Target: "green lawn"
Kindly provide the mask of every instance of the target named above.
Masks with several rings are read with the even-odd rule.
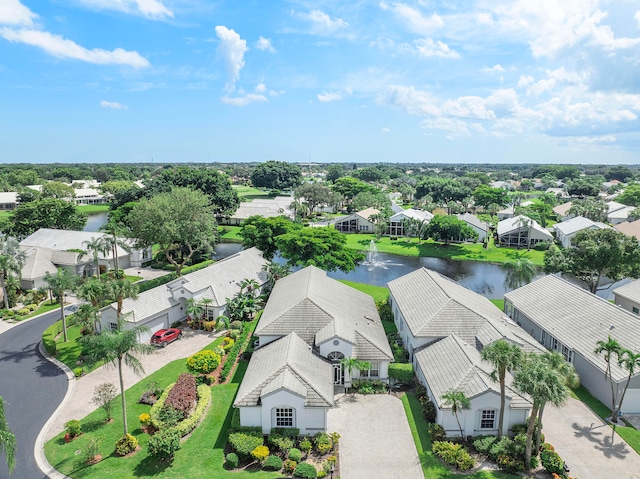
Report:
[[[429,240],[419,243],[414,239],[400,239],[392,241],[389,237],[376,238],[374,234],[346,234],[346,245],[351,248],[365,251],[369,246],[370,242],[373,238],[379,252],[408,256],[425,257],[434,257],[447,259],[481,261],[503,263],[514,258],[523,252],[534,264],[539,266],[543,265],[544,252],[534,250],[526,251],[503,247],[497,247],[490,242],[488,249],[484,249],[481,243],[456,244],[446,245]]]
[[[0,218],[5,217],[10,217],[12,213],[12,210],[3,210],[1,211],[0,212]]]
[[[490,299],[491,302],[502,311],[504,311],[504,299]]]
[[[583,386],[580,387],[572,391],[572,396],[585,404],[597,415],[603,419],[611,417],[611,411],[607,406],[591,395],[591,393]],[[612,426],[615,430],[636,453],[640,454],[640,431],[630,426],[624,426],[624,423],[620,422],[621,426]]]
[[[427,427],[427,423],[423,417],[419,401],[413,392],[408,392],[401,398],[422,467],[423,472],[425,479],[449,479],[459,477],[464,477],[470,479],[515,479],[522,476],[515,476],[501,472],[487,471],[482,471],[471,474],[457,474],[451,471],[442,464],[432,451],[431,446],[431,442]]]
[[[93,213],[108,212],[110,208],[110,205],[106,204],[97,204],[95,205],[79,205],[77,206],[79,210],[80,211],[89,214]]]
[[[220,238],[221,242],[234,243],[242,243],[242,238],[239,234],[241,227],[239,226],[224,225],[219,227],[218,230],[220,234]]]
[[[261,190],[253,187],[247,186],[237,185],[233,185],[233,188],[237,193],[241,201],[246,201],[257,198],[266,198],[270,196],[268,191]]]
[[[46,301],[40,305],[37,310],[27,315],[23,316],[16,316],[13,318],[17,321],[21,321],[41,314],[49,312],[56,309],[61,308],[58,302],[51,304],[50,301]]]
[[[184,442],[171,463],[158,461],[147,454],[148,436],[140,429],[138,415],[149,411],[150,406],[136,403],[148,383],[154,381],[162,388],[176,380],[179,374],[186,371],[186,361],[182,359],[173,362],[138,383],[127,391],[127,415],[130,432],[140,440],[141,450],[131,457],[121,458],[113,454],[115,442],[122,434],[121,410],[119,397],[115,399],[113,414],[115,419],[111,424],[104,423],[104,413],[99,409],[82,420],[84,434],[69,444],[64,444],[63,433],[45,444],[45,454],[54,467],[70,477],[88,479],[110,477],[124,479],[155,476],[165,478],[193,478],[222,479],[232,477],[242,479],[269,479],[282,476],[277,472],[229,472],[223,469],[224,446],[227,440],[227,430],[231,423],[232,403],[247,366],[248,362],[240,362],[230,384],[212,386],[212,403],[202,423]],[[93,436],[101,439],[100,448],[103,460],[95,466],[79,466],[75,464],[76,451],[82,451]],[[220,338],[206,348],[210,348],[221,342]]]
[[[339,281],[369,295],[373,297],[376,303],[380,301],[386,300],[389,296],[389,289],[385,287],[371,285],[364,283],[359,283],[347,280],[341,280]]]

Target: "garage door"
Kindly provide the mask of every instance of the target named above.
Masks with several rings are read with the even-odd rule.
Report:
[[[161,329],[168,327],[168,315],[164,315],[156,318],[145,324],[149,329],[149,330],[141,334],[139,339],[140,343],[149,343],[152,334]]]

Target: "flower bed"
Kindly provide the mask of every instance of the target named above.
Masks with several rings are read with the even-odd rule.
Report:
[[[211,389],[205,383],[197,387],[197,403],[195,407],[188,417],[181,421],[173,427],[177,430],[181,438],[194,430],[205,412],[211,400]],[[167,426],[160,416],[160,412],[164,406],[169,394],[176,383],[173,383],[167,387],[163,393],[150,410],[151,422],[157,430],[167,429]]]

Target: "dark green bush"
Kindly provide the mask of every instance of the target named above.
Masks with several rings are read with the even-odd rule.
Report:
[[[288,458],[294,461],[299,462],[301,461],[302,455],[301,451],[299,449],[295,448],[291,448],[288,454]]]
[[[296,438],[300,436],[300,432],[299,428],[285,428],[279,427],[281,428],[271,428],[271,436],[277,436],[291,438]]]
[[[274,447],[285,454],[287,454],[292,447],[294,446],[294,442],[293,438],[289,437],[284,437],[277,435],[276,436],[270,435],[268,439],[268,442],[270,446]]]
[[[55,339],[61,330],[61,321],[59,321],[50,326],[43,332],[42,339],[45,349],[50,355],[55,356],[57,352],[57,347]]]
[[[497,440],[497,436],[481,436],[473,441],[473,446],[479,454],[489,455],[488,454],[491,447]]]
[[[251,458],[251,452],[257,447],[263,445],[263,436],[259,437],[243,433],[234,433],[229,435],[229,442],[233,450],[243,459]]]
[[[65,423],[65,432],[72,438],[74,438],[80,435],[82,431],[81,424],[82,423],[78,420],[73,419]]]
[[[414,377],[413,365],[410,363],[391,363],[388,367],[388,372],[389,378],[398,382],[405,384],[412,384]]]
[[[308,463],[299,463],[295,469],[293,475],[295,477],[309,479],[316,479],[317,475],[317,472],[314,466]]]
[[[227,469],[233,469],[237,468],[239,461],[238,455],[234,453],[228,453],[225,458],[225,462],[224,467]]]
[[[432,449],[434,453],[443,459],[446,463],[456,467],[458,470],[468,470],[475,466],[475,461],[464,447],[460,444],[447,441],[436,441],[432,443]]]
[[[429,433],[431,438],[431,441],[442,441],[447,438],[446,437],[446,433],[444,429],[440,424],[432,423],[428,425],[429,429]]]
[[[262,466],[264,470],[274,471],[278,471],[283,468],[283,463],[282,459],[277,456],[269,455],[265,461]]]
[[[148,442],[149,452],[152,456],[160,458],[172,458],[177,450],[180,448],[180,435],[175,429],[171,428],[160,431],[151,436]]]
[[[540,455],[540,460],[542,465],[546,471],[552,474],[555,473],[559,475],[564,475],[564,461],[560,458],[559,454],[554,451],[548,450],[544,450]]]
[[[380,317],[382,321],[394,321],[394,318],[391,306],[388,298],[377,302],[376,304]]]

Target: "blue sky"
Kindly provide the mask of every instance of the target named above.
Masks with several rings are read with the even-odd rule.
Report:
[[[640,4],[634,0],[336,1],[90,0],[0,0],[0,162],[180,162],[225,162],[278,160],[298,162],[477,162],[637,163],[640,156]]]

